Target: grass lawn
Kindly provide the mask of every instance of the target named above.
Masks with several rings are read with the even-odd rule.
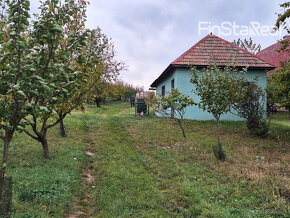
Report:
[[[224,164],[215,160],[211,147],[216,144],[215,131],[215,121],[196,121],[186,120],[184,124],[187,138],[183,138],[177,123],[169,119],[156,118],[152,115],[148,117],[134,117],[134,109],[129,108],[129,104],[114,102],[99,108],[89,107],[86,113],[76,111],[65,120],[69,137],[61,138],[56,127],[48,133],[52,159],[45,162],[42,157],[41,145],[22,134],[16,136],[11,146],[7,175],[13,176],[13,217],[64,217],[68,216],[91,217],[289,217],[290,195],[289,170],[290,154],[290,125],[286,114],[278,114],[273,117],[269,138],[263,139],[249,136],[244,122],[221,122],[223,133],[221,138],[229,159]]]

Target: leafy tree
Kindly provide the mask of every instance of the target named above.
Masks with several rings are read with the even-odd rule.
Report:
[[[290,63],[289,61],[283,64],[282,63],[282,67],[275,71],[275,73],[271,75],[268,79],[267,92],[270,97],[269,99],[271,104],[276,104],[281,108],[285,107],[289,112],[289,120],[290,118]]]
[[[154,91],[150,91],[146,93],[148,94],[145,95],[146,102],[150,105],[152,105],[155,98],[155,92]]]
[[[134,87],[133,85],[125,83],[124,86],[125,89],[123,97],[123,101],[129,101],[131,96],[135,96],[137,92],[138,93],[139,92],[139,88],[138,87]]]
[[[237,113],[239,117],[246,119],[246,124],[248,129],[252,135],[263,137],[267,135],[268,131],[268,127],[270,123],[266,124],[266,115],[265,117],[266,112],[263,106],[265,101],[265,94],[263,90],[257,85],[256,81],[251,82],[245,82],[242,87],[242,88],[238,97],[233,105],[233,107]]]
[[[177,89],[171,89],[170,93],[169,91],[165,96],[159,96],[154,98],[153,103],[155,106],[155,111],[164,117],[166,117],[174,119],[179,125],[182,132],[184,138],[186,138],[186,136],[184,128],[182,124],[182,122],[184,115],[186,111],[186,107],[187,107],[194,104],[193,100],[190,97],[183,94]]]
[[[26,36],[33,42],[32,47],[33,62],[32,67],[34,71],[33,76],[35,95],[28,96],[28,100],[30,109],[29,116],[24,118],[25,124],[31,126],[31,130],[25,129],[25,133],[42,144],[43,150],[43,155],[46,160],[50,157],[47,139],[47,133],[48,129],[58,124],[59,120],[54,112],[56,106],[62,103],[63,99],[70,99],[73,95],[72,91],[76,86],[80,86],[80,82],[83,78],[83,74],[78,69],[74,63],[76,62],[80,65],[84,65],[82,49],[86,46],[86,39],[87,33],[82,27],[84,22],[80,22],[80,16],[78,16],[78,12],[85,10],[86,2],[82,1],[77,2],[71,1],[66,1],[63,3],[59,0],[47,0],[42,2],[40,7],[41,11],[40,15],[32,23],[31,32]],[[74,31],[68,32],[66,27],[77,24],[78,28]]]
[[[289,112],[289,120],[290,118],[290,60],[284,63],[283,62],[281,67],[274,72],[273,74],[268,77],[267,92],[269,104],[275,104],[281,107],[285,107]],[[290,3],[289,1],[279,5],[283,9],[283,13],[279,14],[275,24],[274,30],[276,31],[283,27],[289,35],[290,31],[286,21],[290,16]],[[280,41],[282,46],[279,52],[284,51],[289,52],[289,45],[290,41],[288,37]]]
[[[290,2],[289,1],[282,4],[280,4],[281,9],[282,7],[283,13],[279,14],[278,13],[278,17],[275,24],[274,30],[276,31],[282,27],[284,27],[285,30],[289,33],[290,33],[290,30],[288,26],[287,27],[287,23],[286,21],[290,16]]]
[[[101,107],[101,102],[105,102],[106,98],[110,98],[124,101],[128,101],[132,95],[137,95],[135,94],[142,90],[141,89],[140,87],[136,87],[132,85],[119,80],[120,81],[112,82],[101,82],[96,85],[93,89],[91,93],[91,97],[98,107]]]
[[[99,61],[97,65],[91,67],[91,72],[95,71],[101,74],[98,78],[87,93],[90,99],[92,99],[96,103],[97,107],[101,107],[100,103],[105,100],[109,96],[115,96],[117,91],[114,84],[117,80],[120,72],[127,69],[127,67],[125,63],[116,59],[116,53],[114,47],[114,45],[111,40],[101,33],[99,27],[96,32],[100,36],[101,42],[105,42],[101,48],[103,48],[99,54]],[[99,42],[93,44],[99,46],[103,44]]]
[[[93,100],[95,103],[97,107],[101,107],[101,101],[105,101],[106,98],[111,96],[115,96],[116,90],[116,88],[114,84],[110,83],[100,82],[94,88],[92,92],[92,96]]]
[[[124,101],[129,101],[131,96],[135,95],[139,92],[144,92],[144,88],[142,87],[135,86],[131,84],[126,83],[121,81],[120,80],[117,84],[118,93],[119,97],[120,98]]]
[[[121,101],[122,100],[124,99],[125,92],[126,90],[124,84],[124,82],[120,80],[118,81],[116,81],[115,86],[116,93],[115,93],[117,100]]]
[[[200,96],[200,101],[198,105],[201,109],[208,112],[212,114],[216,120],[217,124],[217,134],[218,146],[214,147],[214,152],[217,158],[223,161],[226,159],[226,155],[221,144],[220,137],[220,119],[222,115],[231,111],[233,103],[236,101],[238,94],[241,89],[244,79],[246,69],[239,71],[234,67],[229,66],[224,68],[220,68],[213,64],[206,68],[202,68],[200,71],[198,68],[192,68],[191,75],[191,82],[194,86],[193,92]]]
[[[288,20],[290,16],[290,3],[289,1],[282,4],[280,4],[281,9],[282,7],[283,12],[279,14],[278,13],[278,17],[274,26],[274,31],[278,31],[279,29],[283,27],[289,35],[290,33],[290,29],[288,25],[286,20]],[[289,37],[287,37],[279,41],[280,42],[282,46],[280,50],[278,51],[284,51],[289,52],[289,44],[290,42]]]
[[[254,43],[251,37],[250,36],[249,40],[246,39],[242,40],[239,38],[238,40],[234,40],[233,43],[234,44],[254,54],[255,54],[261,50],[261,45],[259,44]]]
[[[114,58],[114,54],[113,47],[110,41],[106,35],[102,33],[100,27],[91,31],[86,30],[86,42],[84,47],[79,56],[73,54],[72,61],[68,61],[67,64],[74,66],[77,72],[81,72],[81,76],[78,82],[74,85],[70,91],[70,98],[63,98],[60,105],[59,103],[55,110],[58,116],[60,124],[60,133],[62,136],[66,136],[65,126],[63,121],[66,116],[74,109],[84,106],[87,102],[89,94],[96,87],[102,87],[102,81],[111,79],[117,76],[122,67],[112,70],[108,71],[110,64],[115,64],[112,59]],[[72,76],[74,76],[76,72],[72,72]],[[111,69],[114,66],[110,66]],[[106,68],[108,70],[103,70]]]
[[[7,166],[9,145],[16,131],[23,131],[34,139],[39,140],[42,144],[44,154],[44,158],[49,158],[49,153],[46,135],[48,129],[60,122],[56,115],[55,111],[62,104],[64,99],[72,99],[78,96],[75,91],[75,87],[79,87],[86,83],[87,73],[79,70],[86,65],[87,55],[86,49],[88,37],[91,32],[84,29],[86,1],[82,0],[74,1],[48,0],[42,1],[40,8],[41,13],[34,20],[30,19],[29,13],[30,2],[27,0],[5,0],[1,1],[2,10],[0,26],[1,26],[0,35],[0,80],[1,84],[0,93],[0,119],[1,123],[0,128],[0,137],[4,142],[3,158],[0,173],[0,204],[1,200],[5,171]],[[25,128],[26,125],[31,125],[31,131]],[[90,63],[95,66],[96,62]],[[92,59],[96,60],[97,55]]]
[[[4,141],[3,152],[3,157],[0,172],[0,205],[2,201],[3,185],[6,168],[7,166],[9,146],[15,132],[18,131],[23,131],[25,126],[21,121],[25,117],[31,112],[31,104],[37,105],[34,110],[43,110],[41,106],[34,102],[28,101],[33,95],[34,99],[39,95],[39,90],[46,87],[42,87],[35,75],[35,65],[38,64],[39,59],[36,59],[36,45],[35,38],[29,38],[28,36],[31,32],[29,25],[29,12],[30,2],[27,0],[7,0],[5,1],[0,1],[0,5],[2,8],[1,20],[0,24],[1,28],[0,33],[0,81],[1,85],[0,92],[0,138]]]

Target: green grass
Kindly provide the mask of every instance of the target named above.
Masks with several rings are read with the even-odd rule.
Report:
[[[289,217],[290,190],[289,175],[289,166],[290,128],[288,118],[285,114],[278,114],[273,117],[269,137],[264,139],[250,136],[244,122],[222,122],[221,126],[223,131],[221,138],[229,159],[224,164],[215,160],[211,147],[216,144],[215,131],[215,122],[185,120],[184,124],[187,138],[183,138],[178,125],[170,119],[156,118],[152,115],[144,117],[134,117],[134,111],[128,103],[113,102],[100,108],[89,106],[86,113],[74,112],[65,121],[70,136],[64,139],[59,136],[56,127],[48,134],[52,158],[45,162],[42,157],[41,145],[20,134],[15,137],[11,146],[8,175],[13,176],[13,217],[64,217],[77,210],[73,204],[76,200],[79,208],[84,212],[83,217]],[[84,183],[82,176],[89,169],[94,179],[92,184]],[[88,157],[85,153],[86,149],[94,152],[94,157]]]
[[[68,127],[70,137],[64,139],[58,135],[57,128],[51,130],[48,137],[51,154],[51,160],[44,160],[42,157],[42,145],[23,134],[17,134],[13,141],[9,153],[9,160],[7,174],[13,177],[13,213],[12,217],[62,217],[66,215],[70,209],[74,195],[81,195],[80,184],[82,178],[81,174],[82,168],[86,166],[88,159],[84,152],[86,148],[85,143],[87,139],[85,130],[88,129],[87,123],[85,115],[76,119],[73,115],[65,120]]]
[[[271,134],[273,137],[278,138],[278,139],[282,137],[284,139],[288,141],[290,141],[290,133],[289,128],[290,130],[290,124],[289,113],[287,112],[279,112],[275,114],[274,113],[272,119],[270,128]]]
[[[134,217],[138,216],[147,217],[157,216],[166,217],[265,217],[289,216],[289,182],[288,178],[289,150],[289,142],[284,134],[284,129],[271,128],[280,138],[275,135],[270,135],[268,139],[252,138],[248,133],[244,122],[222,122],[223,135],[222,139],[229,158],[226,163],[220,163],[216,161],[212,153],[212,145],[216,145],[215,130],[215,123],[211,121],[204,122],[198,121],[185,121],[188,138],[183,139],[177,124],[168,119],[157,119],[152,117],[134,118],[132,110],[130,114],[123,113],[124,109],[129,112],[128,105],[113,105],[104,109],[94,109],[99,116],[107,118],[102,122],[98,122],[95,151],[97,155],[91,165],[94,169],[97,189],[94,193],[91,207],[95,209],[91,216],[110,217]],[[124,108],[120,111],[116,108]]]

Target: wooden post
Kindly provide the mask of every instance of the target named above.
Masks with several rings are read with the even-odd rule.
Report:
[[[0,206],[0,217],[4,217],[7,218],[11,217],[11,213],[12,199],[12,177],[4,177],[4,182],[3,191],[2,200]]]
[[[149,107],[150,109],[149,105],[147,105],[148,109],[148,117],[149,115]]]

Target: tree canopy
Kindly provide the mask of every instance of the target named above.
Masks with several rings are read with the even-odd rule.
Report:
[[[242,40],[239,38],[238,40],[234,40],[233,43],[234,44],[254,54],[255,54],[261,50],[261,45],[259,44],[254,43],[251,37],[247,40],[247,39]]]
[[[289,1],[281,4],[280,3],[280,7],[283,11],[282,13],[278,13],[278,17],[275,24],[274,30],[277,30],[281,28],[282,26],[289,34],[290,32],[290,30],[288,26],[287,27],[287,23],[286,21],[290,16],[290,3]]]
[[[72,1],[68,0],[41,0],[40,13],[31,18],[29,13],[30,7],[30,0],[1,0],[0,4],[1,8],[0,37],[0,96],[0,137],[4,142],[3,158],[0,173],[0,204],[5,171],[7,166],[9,145],[16,131],[23,131],[34,139],[42,143],[44,158],[49,158],[49,152],[46,135],[49,128],[53,127],[63,120],[67,113],[80,106],[85,102],[88,92],[105,78],[111,79],[119,73],[124,63],[116,61],[112,42],[99,29],[91,30],[85,28],[86,16],[86,8],[89,2],[85,0]]]
[[[155,105],[155,108],[154,108],[156,112],[164,117],[172,118],[173,119],[178,122],[184,138],[186,138],[185,130],[184,129],[182,123],[183,118],[185,113],[188,106],[194,105],[193,99],[188,96],[183,94],[177,89],[171,89],[171,91],[167,92],[165,96],[160,95],[158,96],[153,99],[153,105]]]
[[[196,102],[201,109],[210,113],[213,115],[217,122],[217,134],[218,146],[214,148],[215,156],[220,160],[224,161],[227,158],[221,144],[220,137],[220,119],[222,115],[227,113],[231,111],[233,105],[239,94],[241,90],[242,85],[244,81],[244,76],[247,69],[246,68],[241,71],[237,71],[239,70],[233,66],[228,66],[224,68],[220,68],[214,64],[212,64],[207,67],[200,69],[193,67],[191,73],[191,82],[194,86],[193,87],[193,92],[197,94],[200,98],[200,102]]]
[[[269,76],[267,88],[268,98],[269,103],[273,105],[276,105],[281,108],[285,108],[288,109],[289,113],[289,120],[290,118],[290,63],[289,61],[287,62],[282,64],[282,67],[276,70],[273,74]]]

